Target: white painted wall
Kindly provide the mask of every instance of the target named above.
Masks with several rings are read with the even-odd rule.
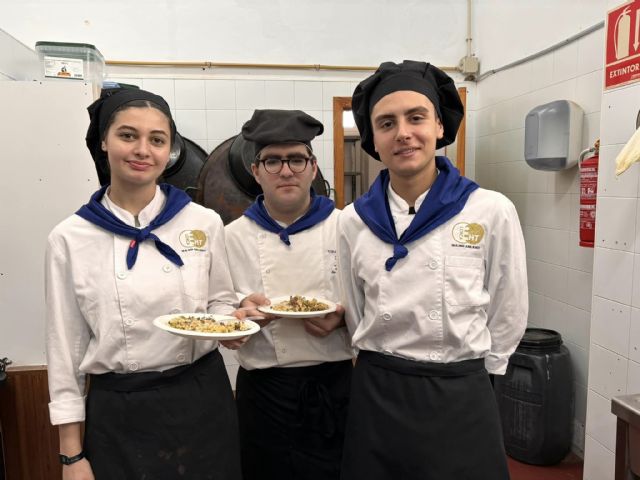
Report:
[[[269,2],[258,0],[186,0],[182,1],[68,0],[64,2],[4,0],[0,3],[0,27],[33,49],[37,40],[93,43],[108,60],[154,60],[375,65],[389,59],[427,59],[437,65],[455,65],[466,52],[467,0],[276,0]],[[607,0],[474,0],[472,4],[473,32],[473,51],[478,53],[484,72],[540,50],[600,21]]]
[[[359,65],[376,65],[385,60],[409,58],[429,58],[437,65],[453,65],[464,55],[466,31],[466,0],[321,0],[182,0],[109,0],[67,0],[63,2],[4,0],[0,4],[0,27],[32,48],[38,40],[93,43],[107,59],[203,61]]]
[[[481,61],[481,70],[486,71],[494,69],[542,50],[567,38],[603,20],[607,0],[474,0],[473,5],[474,36],[475,49]]]

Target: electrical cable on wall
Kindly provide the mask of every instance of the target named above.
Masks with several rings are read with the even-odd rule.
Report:
[[[477,83],[494,74],[514,67],[535,59],[569,44],[587,35],[604,27],[604,20],[566,39],[538,52],[503,66],[499,68],[490,70],[477,77]]]

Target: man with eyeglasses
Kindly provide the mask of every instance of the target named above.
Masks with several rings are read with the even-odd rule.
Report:
[[[338,212],[329,198],[316,195],[311,186],[319,168],[310,141],[323,132],[323,124],[302,111],[276,110],[257,110],[241,130],[244,138],[256,144],[256,158],[251,170],[263,192],[241,217],[225,228],[226,246],[235,289],[248,316],[266,316],[260,333],[237,341],[225,342],[226,347],[237,349],[240,366],[237,378],[236,393],[240,429],[242,469],[244,480],[338,480],[352,366],[352,352],[344,323],[344,309],[339,304],[336,311],[321,318],[279,318],[259,312],[254,308],[280,296],[303,295],[338,302],[340,298],[336,251],[336,228]]]

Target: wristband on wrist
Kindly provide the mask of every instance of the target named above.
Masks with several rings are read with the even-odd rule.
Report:
[[[81,460],[86,457],[85,456],[84,451],[82,451],[78,454],[70,457],[62,454],[59,454],[59,458],[61,463],[64,465],[70,465],[77,462]]]

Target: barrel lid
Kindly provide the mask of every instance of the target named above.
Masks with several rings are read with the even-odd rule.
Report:
[[[519,347],[528,348],[537,348],[556,347],[562,345],[562,338],[560,333],[554,330],[538,328],[527,328],[520,342]]]
[[[255,159],[256,146],[254,142],[247,140],[240,134],[236,136],[229,150],[228,160],[231,173],[231,177],[235,182],[236,186],[244,193],[254,198],[258,195],[262,193],[262,189],[255,179],[252,172],[251,166]]]

